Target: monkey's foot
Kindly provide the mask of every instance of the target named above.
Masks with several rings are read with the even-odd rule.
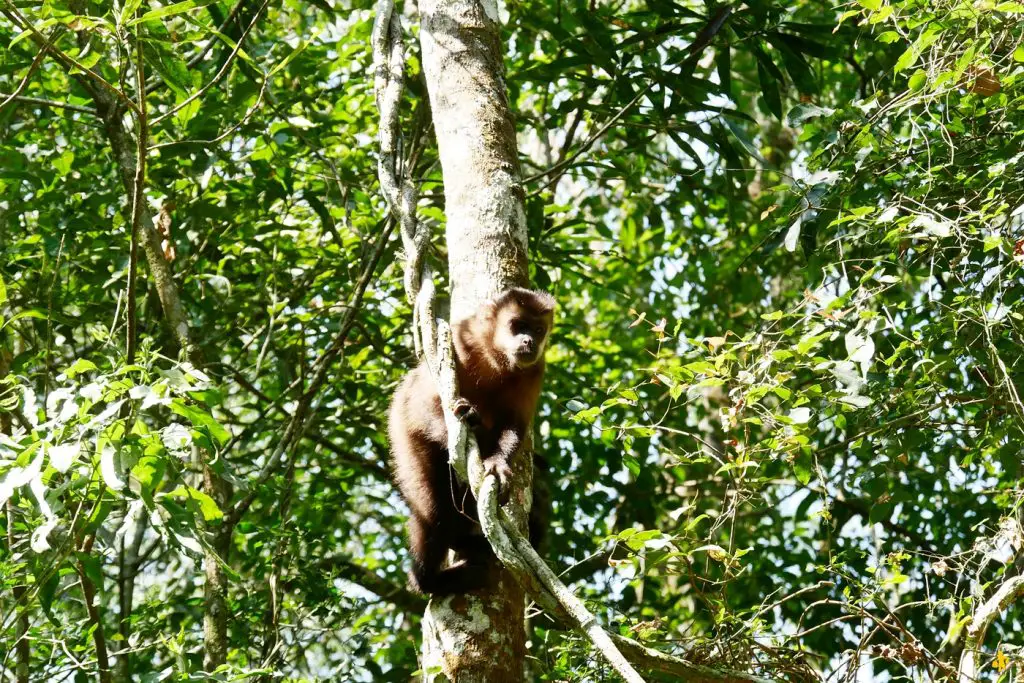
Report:
[[[453,407],[453,412],[456,418],[470,426],[477,426],[481,423],[479,414],[469,401],[463,398],[458,398]]]

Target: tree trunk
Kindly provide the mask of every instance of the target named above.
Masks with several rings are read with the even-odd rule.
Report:
[[[420,2],[423,69],[430,98],[445,187],[449,267],[452,292],[451,315],[453,320],[471,315],[482,302],[510,286],[527,285],[527,235],[514,127],[504,84],[499,17],[494,0],[424,0]],[[458,683],[523,681],[525,661],[524,594],[514,579],[503,567],[492,587],[464,596],[430,601],[423,622],[423,668],[428,682],[439,673]],[[513,467],[515,491],[528,491],[533,467],[522,452]],[[518,509],[516,518],[524,522],[526,511]]]
[[[13,610],[17,612],[14,645],[14,679],[19,683],[29,683],[31,654],[28,636],[30,624],[26,594],[29,587],[25,584],[17,584],[12,588]],[[13,557],[15,552],[14,531],[14,501],[8,500],[5,506],[7,533],[7,547],[8,557]],[[0,334],[0,380],[5,379],[9,372],[11,356],[2,344],[4,338]],[[0,413],[0,433],[10,437],[12,432],[11,413]],[[24,574],[23,569],[18,574]]]
[[[204,588],[204,667],[206,671],[212,671],[226,662],[228,609],[227,604],[227,575],[221,562],[227,562],[226,554],[230,547],[233,525],[225,523],[211,530],[211,547],[204,546],[204,570],[206,577]],[[203,367],[204,359],[201,350],[192,337],[188,319],[177,290],[169,263],[164,259],[160,243],[161,239],[155,229],[151,213],[144,201],[141,206],[140,240],[167,324],[185,357],[197,368]],[[129,202],[134,201],[134,183],[137,161],[131,151],[134,147],[118,113],[116,105],[109,93],[91,88],[88,79],[82,79],[82,83],[92,94],[97,111],[102,120]],[[208,465],[208,458],[204,457],[202,465],[203,470],[204,490],[224,510],[230,498],[230,485]]]

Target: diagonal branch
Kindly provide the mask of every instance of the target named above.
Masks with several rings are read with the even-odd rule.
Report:
[[[97,116],[97,111],[93,108],[62,102],[40,98],[15,94],[7,95],[0,93],[0,97],[8,98],[13,101],[59,109],[63,109],[90,115]]]
[[[332,343],[316,361],[310,383],[300,398],[283,434],[255,480],[250,485],[250,491],[225,515],[224,523],[231,527],[237,523],[254,501],[260,488],[275,472],[282,458],[302,437],[308,425],[311,406],[327,379],[334,362],[342,353],[349,334],[355,323],[356,315],[360,308],[366,290],[384,253],[395,224],[393,220],[387,219],[378,237],[373,251],[365,266],[341,320],[339,330]]]
[[[0,12],[6,16],[21,30],[30,32],[34,41],[43,50],[49,52],[70,71],[76,70],[85,76],[90,85],[99,85],[101,89],[107,91],[119,100],[121,104],[127,107],[137,114],[137,105],[125,93],[102,77],[99,73],[83,64],[60,49],[37,29],[20,13],[15,5],[9,0],[4,0],[4,7]]]
[[[967,628],[967,640],[959,664],[958,680],[962,683],[972,683],[978,680],[979,667],[978,662],[978,655],[982,648],[989,628],[999,616],[1017,600],[1024,596],[1024,575],[1018,574],[1004,581],[992,596],[976,609]]]
[[[254,14],[251,21],[236,42],[231,52],[218,71],[212,79],[198,90],[170,109],[153,120],[151,125],[156,126],[196,100],[204,95],[226,75],[239,52],[245,39],[254,27],[263,11],[269,5],[269,0],[265,0]]]
[[[9,95],[0,95],[4,98],[0,105],[0,112],[8,105],[19,98],[28,86],[33,76],[40,67],[45,56],[46,50],[41,49],[34,58],[25,74],[13,93]],[[52,40],[53,34],[50,35]]]

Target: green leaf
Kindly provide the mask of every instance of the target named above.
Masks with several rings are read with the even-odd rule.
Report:
[[[215,30],[211,29],[210,32],[233,51],[243,60],[258,71],[262,72],[263,70],[261,66],[246,52],[244,48],[239,46],[237,42],[229,36]]]
[[[151,498],[156,488],[161,482],[166,466],[165,459],[151,455],[147,455],[142,457],[132,470],[132,474],[139,483],[142,488],[144,498]]]
[[[782,58],[783,65],[790,78],[800,93],[807,94],[817,93],[819,89],[817,80],[810,66],[803,56],[791,49],[785,41],[774,35],[771,42]]]
[[[21,32],[8,44],[8,50],[10,50],[20,42],[26,38],[35,35],[36,32],[41,32],[59,22],[57,19],[52,17],[39,22],[33,22],[32,27]]]
[[[180,485],[173,490],[165,494],[167,497],[184,500],[197,506],[204,520],[207,522],[223,518],[223,513],[213,499],[207,494],[202,491],[186,485]]]
[[[797,479],[801,485],[807,485],[811,480],[813,473],[812,469],[805,464],[801,459],[798,459],[793,462],[793,469]]]
[[[126,20],[130,20],[135,14],[138,9],[141,5],[141,0],[125,0],[118,18],[118,23],[123,25]]]
[[[795,127],[812,118],[831,116],[835,110],[830,108],[806,103],[800,103],[791,108],[787,116],[787,121],[788,125]]]
[[[731,93],[732,89],[731,66],[731,52],[728,44],[718,48],[716,55],[716,68],[720,84],[724,93]]]
[[[894,72],[901,72],[915,63],[918,58],[919,54],[918,48],[914,44],[905,50],[894,66]]]
[[[765,64],[767,57],[764,53],[759,51],[757,54],[757,69],[760,88],[766,105],[771,113],[781,120],[783,116],[780,87],[779,81],[772,75],[771,71]]]
[[[73,378],[80,374],[98,369],[97,368],[96,364],[89,360],[83,358],[79,358],[68,368],[64,372],[69,378]]]
[[[730,131],[741,146],[749,155],[765,164],[769,163],[763,157],[746,132],[728,117],[723,117],[726,128]]]
[[[63,178],[70,172],[75,156],[73,150],[69,148],[64,150],[61,154],[54,156],[51,162],[54,168],[57,170],[59,177]]]
[[[205,428],[214,439],[221,445],[225,444],[231,437],[230,433],[222,426],[207,412],[197,407],[186,404],[180,399],[175,399],[170,406],[171,410],[177,414],[189,420],[194,426]]]
[[[715,365],[706,361],[698,361],[685,364],[683,368],[697,374],[717,374],[717,369]]]
[[[212,2],[212,0],[182,0],[184,1],[172,4],[148,11],[138,18],[130,20],[127,25],[130,26],[140,23],[161,19],[190,11],[192,9],[204,7]]]
[[[923,89],[927,81],[927,73],[923,70],[917,70],[909,79],[908,86],[911,91],[917,92]]]
[[[170,37],[165,28],[158,22],[146,22],[146,28],[152,36],[144,41],[144,49],[147,63],[151,64],[177,96],[179,102],[187,97],[188,90],[192,87],[192,78],[187,65],[176,52],[168,47]]]
[[[881,6],[881,0],[857,0],[859,4],[869,10],[874,11],[878,10]]]

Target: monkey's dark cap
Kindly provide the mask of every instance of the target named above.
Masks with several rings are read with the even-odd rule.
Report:
[[[548,313],[553,311],[556,306],[556,299],[548,293],[516,287],[508,289],[493,300],[494,307],[499,308],[505,303],[514,302],[527,309],[540,313]]]

